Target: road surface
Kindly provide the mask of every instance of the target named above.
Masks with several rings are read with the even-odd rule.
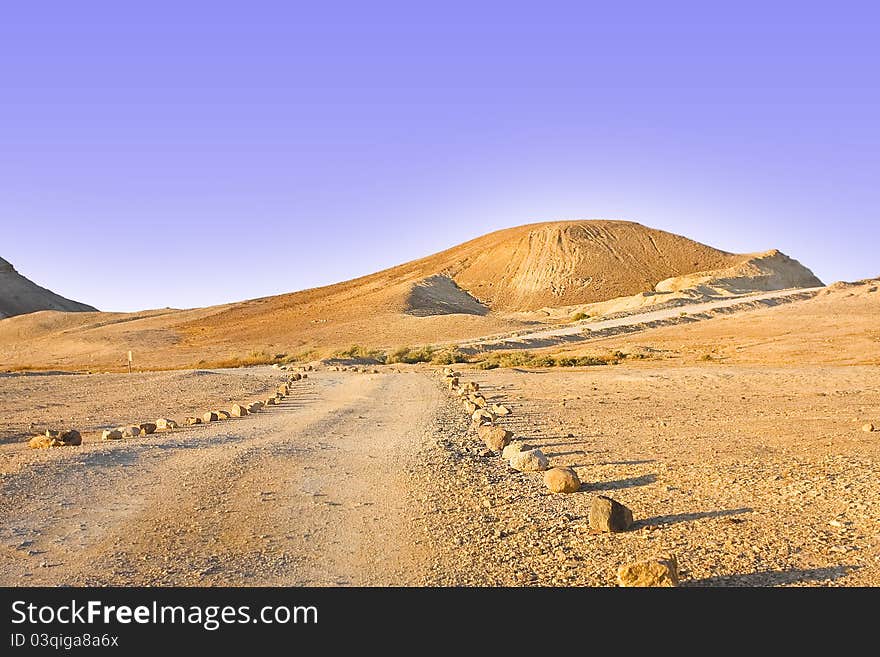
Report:
[[[0,584],[9,586],[68,585],[404,585],[422,583],[426,556],[407,526],[409,510],[408,473],[421,447],[430,440],[432,421],[445,395],[433,379],[419,374],[356,375],[326,371],[298,385],[283,403],[250,416],[137,439],[47,450],[36,463],[24,445],[3,451],[0,508]]]

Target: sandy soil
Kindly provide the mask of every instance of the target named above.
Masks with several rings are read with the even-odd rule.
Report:
[[[573,465],[586,485],[573,495],[550,495],[538,474],[517,473],[477,441],[464,414],[429,369],[377,374],[319,372],[297,387],[281,407],[245,418],[117,443],[87,442],[83,447],[35,451],[13,443],[0,450],[0,584],[296,585],[612,585],[618,564],[670,550],[678,554],[688,586],[817,585],[879,585],[880,571],[877,520],[880,515],[880,435],[859,430],[867,420],[880,424],[880,371],[873,367],[795,367],[768,369],[704,364],[680,368],[661,363],[629,363],[617,366],[543,371],[501,370],[468,373],[492,399],[508,403],[515,413],[502,423],[547,453],[553,465]],[[637,526],[624,534],[594,535],[586,528],[590,501],[596,493],[609,494],[633,509]]]
[[[667,319],[655,328],[641,321],[644,315],[632,315],[626,320],[629,325],[591,333],[590,339],[565,346],[557,343],[546,351],[568,356],[617,349],[675,363],[694,363],[710,358],[717,363],[779,366],[798,365],[880,365],[880,279],[869,279],[855,283],[836,284],[816,292],[810,291],[794,296],[791,303],[758,303],[725,316],[712,312]]]
[[[478,351],[528,349],[543,349],[548,347],[597,341],[603,337],[615,336],[648,330],[657,326],[676,325],[709,319],[730,313],[739,313],[811,299],[823,288],[791,289],[726,297],[703,302],[694,302],[683,305],[668,304],[658,309],[644,307],[628,312],[616,313],[611,317],[600,317],[572,322],[545,328],[541,327],[519,331],[515,335],[483,337],[477,340],[463,342],[459,345],[463,351],[470,353]]]
[[[267,368],[140,375],[53,375],[0,377],[0,497],[0,584],[271,584],[370,585],[375,584],[608,586],[620,564],[670,551],[679,557],[685,586],[880,586],[880,433],[861,430],[868,422],[880,427],[880,377],[877,324],[880,287],[870,281],[830,288],[799,302],[597,339],[602,348],[640,349],[652,358],[589,368],[463,370],[491,399],[512,406],[513,415],[500,421],[521,439],[544,449],[553,464],[574,466],[585,486],[572,495],[549,495],[539,474],[519,474],[479,443],[457,401],[445,389],[433,367],[384,367],[381,374],[327,371],[310,373],[281,407],[240,419],[117,443],[101,443],[88,434],[84,446],[35,451],[16,441],[29,424],[64,422],[90,428],[216,408],[243,396],[262,397],[284,373]],[[633,509],[636,525],[624,534],[604,535],[589,531],[587,517],[593,495],[610,495]]]
[[[425,376],[404,374],[365,375],[325,373],[297,384],[283,404],[248,417],[131,440],[35,451],[14,444],[0,453],[0,585],[114,584],[129,585],[359,585],[422,583],[426,557],[406,520],[411,517],[408,470],[415,465],[420,447],[433,442],[431,418],[444,397],[434,382]]]
[[[515,473],[496,457],[487,458],[474,438],[447,442],[445,455],[436,457],[448,488],[427,493],[437,512],[428,516],[430,533],[439,542],[460,542],[459,552],[437,565],[434,581],[443,584],[613,585],[618,564],[670,551],[678,555],[688,586],[880,585],[880,484],[880,433],[863,433],[860,427],[869,420],[880,426],[880,371],[875,367],[801,367],[777,368],[710,366],[673,367],[649,363],[567,370],[495,370],[473,374],[488,397],[510,403],[515,413],[505,424],[530,444],[541,447],[554,465],[574,466],[585,486],[574,495],[551,495],[543,488],[540,475]],[[613,535],[593,535],[586,526],[590,503],[594,494],[608,494],[632,509],[637,523],[632,531]]]
[[[226,408],[232,403],[257,400],[276,388],[283,379],[282,374],[270,368],[251,368],[242,370],[155,372],[124,374],[63,375],[29,373],[0,375],[0,444],[25,440],[49,428],[71,427],[92,433],[124,424],[137,424],[163,417],[180,420],[187,415],[200,416],[207,410]],[[85,435],[86,441],[94,437]]]

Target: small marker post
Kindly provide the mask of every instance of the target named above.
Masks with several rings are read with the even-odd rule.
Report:
[[[128,360],[129,372],[131,375],[132,371],[132,363],[133,357],[132,352],[130,349],[128,352]]]

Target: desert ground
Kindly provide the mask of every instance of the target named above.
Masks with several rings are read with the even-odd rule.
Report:
[[[243,417],[118,441],[100,441],[100,429],[161,416],[179,417],[267,396],[289,373],[268,367],[119,374],[12,373],[0,379],[0,488],[0,583],[7,585],[466,585],[613,586],[619,565],[668,553],[677,555],[683,586],[877,586],[880,580],[880,432],[863,430],[866,424],[880,425],[880,297],[875,280],[811,291],[781,305],[747,304],[716,316],[667,318],[658,326],[631,312],[626,331],[543,347],[543,354],[615,349],[641,355],[612,365],[584,367],[502,367],[485,371],[464,363],[454,366],[462,382],[475,381],[490,403],[504,403],[513,413],[497,420],[519,441],[542,449],[553,466],[573,466],[583,485],[573,494],[551,494],[539,472],[518,472],[482,443],[436,365],[319,365],[277,406]],[[597,533],[587,523],[591,502],[597,494],[610,496],[632,509],[635,523],[627,532]],[[35,430],[64,423],[84,429],[84,445],[31,451],[23,441]]]
[[[616,586],[621,565],[674,554],[681,586],[878,586],[880,578],[880,279],[826,285],[797,261],[776,250],[736,255],[628,221],[578,221],[535,224],[493,233],[427,258],[333,286],[207,308],[103,313],[39,287],[2,260],[0,338],[0,495],[0,585],[409,585]],[[610,532],[591,515],[603,495],[629,508],[633,521]],[[83,443],[31,450],[34,435],[73,427]],[[179,427],[124,439],[105,430],[173,418]],[[565,492],[551,492],[546,467],[567,467]],[[131,374],[124,356],[136,353]]]

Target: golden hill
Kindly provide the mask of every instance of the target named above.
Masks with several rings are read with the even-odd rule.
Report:
[[[701,282],[714,271],[733,272],[755,261],[752,256],[726,253],[683,237],[630,222],[599,220],[539,223],[494,232],[428,257],[346,282],[293,293],[194,310],[160,310],[135,313],[76,313],[41,312],[0,321],[0,368],[19,367],[113,369],[123,366],[127,350],[135,351],[136,365],[146,368],[178,367],[238,357],[246,360],[251,352],[298,354],[317,348],[321,354],[355,344],[383,347],[457,341],[521,328],[540,320],[544,315],[534,312],[542,308],[586,304],[653,291],[659,282],[694,275]],[[791,271],[776,281],[756,272],[754,285],[761,289],[821,285],[817,279],[797,262],[786,259]]]
[[[539,351],[565,357],[575,357],[616,350],[644,355],[652,359],[713,363],[722,368],[726,364],[762,365],[880,365],[880,278],[849,283],[837,282],[823,289],[810,299],[789,304],[762,306],[758,304],[747,312],[700,321],[653,328],[629,335],[616,335],[563,349],[550,348]]]

